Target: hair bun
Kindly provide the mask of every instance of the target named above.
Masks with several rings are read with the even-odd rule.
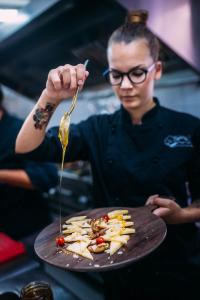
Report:
[[[144,10],[133,10],[135,11],[130,11],[127,16],[126,19],[126,23],[130,23],[141,24],[146,25],[148,17],[148,11]]]

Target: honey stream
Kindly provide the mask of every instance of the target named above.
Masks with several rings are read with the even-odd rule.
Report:
[[[74,110],[76,103],[78,95],[79,89],[79,87],[78,87],[74,96],[72,100],[72,103],[70,108],[68,112],[67,113],[66,111],[61,119],[60,123],[58,136],[61,143],[62,149],[62,156],[61,169],[59,185],[59,190],[61,193],[62,185],[63,173],[64,165],[64,161],[67,147],[69,138],[69,137],[70,117],[73,110]],[[59,220],[60,234],[62,234],[62,213],[61,198],[59,201]],[[90,60],[86,60],[84,64],[85,68]]]

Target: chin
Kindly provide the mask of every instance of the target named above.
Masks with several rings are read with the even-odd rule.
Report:
[[[124,108],[128,110],[129,108],[129,110],[132,109],[130,110],[134,109],[138,109],[141,105],[139,101],[123,101],[121,102]]]

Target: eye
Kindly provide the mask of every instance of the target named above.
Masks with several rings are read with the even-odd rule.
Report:
[[[113,79],[117,79],[121,78],[121,74],[117,72],[113,71],[111,73],[110,71],[110,75]]]
[[[136,69],[130,72],[130,76],[139,77],[143,75],[144,75],[145,71],[142,69]]]

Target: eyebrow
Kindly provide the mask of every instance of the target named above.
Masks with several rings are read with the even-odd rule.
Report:
[[[112,68],[109,70],[115,71],[121,73],[126,73],[136,69],[142,68],[140,69],[146,69],[147,67],[140,64],[141,65],[138,65],[130,69],[126,72],[123,72],[119,70]]]

